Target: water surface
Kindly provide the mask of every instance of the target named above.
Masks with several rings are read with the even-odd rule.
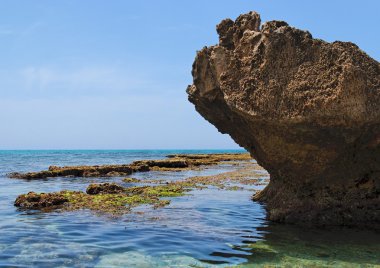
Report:
[[[89,183],[106,181],[121,183],[121,178],[55,178],[29,181],[6,178],[6,173],[18,171],[23,172],[47,169],[49,165],[85,165],[123,163],[129,163],[135,160],[164,158],[167,154],[180,153],[213,153],[226,151],[134,150],[132,151],[0,151],[0,267],[196,267],[241,266],[254,267],[270,265],[292,267],[296,264],[303,267],[375,267],[380,264],[380,234],[368,231],[346,230],[309,230],[298,227],[268,224],[265,220],[265,210],[262,205],[251,201],[252,191],[228,191],[213,189],[191,191],[187,196],[173,198],[170,206],[153,211],[149,206],[138,207],[133,213],[118,217],[102,215],[89,211],[58,212],[44,213],[37,211],[21,211],[12,205],[18,195],[29,191],[44,192],[58,191],[63,189],[78,190],[85,190]],[[181,180],[191,176],[210,175],[233,170],[234,166],[225,165],[198,171],[168,172],[153,172],[139,173],[134,176],[143,179]]]

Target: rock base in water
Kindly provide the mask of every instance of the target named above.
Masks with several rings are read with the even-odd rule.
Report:
[[[313,39],[309,32],[293,28],[283,21],[270,21],[261,26],[259,13],[251,12],[240,16],[234,21],[226,19],[217,26],[219,45],[204,48],[198,52],[193,67],[193,85],[188,87],[189,100],[195,105],[196,110],[222,133],[228,133],[236,142],[247,150],[271,174],[271,181],[267,188],[254,199],[266,203],[269,219],[276,221],[302,224],[364,226],[378,228],[380,224],[380,64],[360,50],[355,44],[348,42],[337,42],[329,43],[319,39]]]

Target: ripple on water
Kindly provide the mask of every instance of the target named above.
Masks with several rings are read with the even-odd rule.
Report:
[[[114,218],[86,211],[58,213],[43,213],[36,211],[22,211],[15,208],[13,203],[17,195],[31,191],[44,192],[58,191],[62,189],[84,190],[89,183],[104,181],[104,178],[58,178],[39,181],[24,181],[9,179],[3,176],[0,180],[0,267],[14,266],[35,267],[205,267],[228,266],[238,264],[248,267],[298,265],[306,267],[374,267],[380,264],[380,235],[372,232],[345,230],[324,231],[320,230],[309,230],[291,226],[268,225],[265,219],[265,211],[262,206],[250,200],[252,191],[195,190],[183,197],[173,198],[171,204],[163,209],[153,210],[143,206],[135,209],[133,213],[118,218]],[[73,151],[50,151],[29,152],[0,153],[0,175],[13,171],[25,171],[45,169],[50,165],[125,163],[139,159],[162,158],[167,154],[183,153],[179,151]],[[138,173],[135,177],[145,179],[181,180],[191,176],[210,175],[231,170],[233,167],[227,165],[220,168],[210,168],[202,171],[166,172],[156,172]],[[109,182],[120,182],[122,178],[111,178]],[[265,176],[265,171],[259,170],[260,175]]]

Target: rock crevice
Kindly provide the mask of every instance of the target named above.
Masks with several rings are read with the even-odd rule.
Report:
[[[314,39],[309,32],[294,28],[282,21],[270,21],[260,26],[260,16],[255,11],[240,16],[234,21],[226,18],[217,27],[220,44],[204,48],[198,52],[192,69],[193,83],[187,90],[190,100],[201,115],[223,133],[227,133],[240,145],[248,150],[251,154],[271,175],[270,185],[254,198],[267,203],[268,218],[275,221],[321,225],[338,225],[380,227],[380,64],[350,42],[338,42],[329,43],[319,39]]]

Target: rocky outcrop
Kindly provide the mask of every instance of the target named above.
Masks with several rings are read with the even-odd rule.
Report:
[[[226,18],[217,27],[220,44],[204,48],[198,52],[193,67],[193,85],[188,87],[189,100],[195,105],[196,110],[222,133],[227,133],[240,145],[248,150],[251,154],[271,175],[270,184],[253,199],[267,203],[268,218],[275,221],[321,225],[342,225],[380,227],[380,64],[367,55],[354,44],[349,42],[338,42],[329,43],[319,39],[313,39],[309,32],[294,28],[282,21],[271,21],[260,26],[260,17],[255,11],[240,16],[234,21]]]
[[[32,180],[37,179],[41,179],[55,177],[120,177],[129,175],[136,172],[159,171],[177,171],[193,169],[194,167],[214,165],[227,161],[231,162],[236,161],[248,161],[252,159],[248,153],[231,153],[229,154],[200,154],[178,155],[169,155],[168,159],[146,160],[135,161],[130,164],[110,165],[78,166],[67,166],[63,167],[55,166],[50,166],[49,169],[37,172],[22,173],[16,172],[7,175],[12,178]]]
[[[234,170],[215,175],[190,177],[182,180],[174,180],[169,178],[165,180],[157,178],[146,179],[126,178],[119,181],[123,184],[111,183],[93,183],[87,186],[86,192],[81,191],[63,190],[58,192],[46,193],[40,193],[30,192],[26,194],[19,195],[15,201],[14,206],[24,209],[40,210],[44,212],[48,212],[55,211],[59,212],[74,211],[86,209],[103,214],[110,214],[110,216],[118,216],[127,213],[133,212],[132,208],[143,205],[151,205],[152,210],[171,204],[168,198],[184,196],[189,192],[195,190],[199,191],[210,188],[214,190],[216,189],[232,191],[248,190],[253,191],[263,184],[267,184],[268,176],[257,163],[250,161],[246,161],[248,154],[240,154],[234,156],[230,155],[225,157],[229,159],[245,159],[237,161],[240,164],[232,164],[235,166]],[[205,155],[188,155],[192,159],[210,159]],[[226,159],[219,153],[216,157]],[[220,167],[225,168],[225,164],[223,160]],[[187,155],[183,155],[183,158],[187,158]]]
[[[68,202],[68,200],[65,196],[60,193],[43,193],[39,194],[34,192],[30,192],[27,194],[23,194],[17,197],[14,204],[17,208],[18,207],[26,209],[48,209],[57,208],[64,204]]]

